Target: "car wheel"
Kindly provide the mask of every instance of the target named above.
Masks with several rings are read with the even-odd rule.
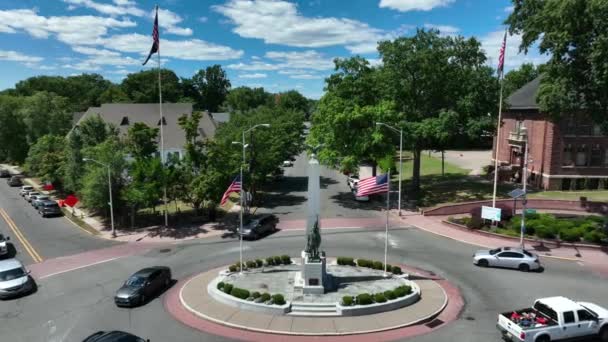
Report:
[[[537,342],[549,342],[551,341],[549,336],[545,335],[543,335],[539,337],[534,341]]]
[[[478,261],[478,266],[483,267],[488,267],[489,265],[488,261],[486,259],[482,259]]]
[[[527,264],[520,264],[518,268],[520,271],[525,272],[529,272],[530,268],[531,267]]]
[[[601,342],[608,342],[608,327],[603,327],[600,331],[599,333],[599,337]]]

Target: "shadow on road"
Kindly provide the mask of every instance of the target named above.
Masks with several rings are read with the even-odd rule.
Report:
[[[370,201],[366,202],[360,202],[356,201],[353,193],[349,192],[342,192],[330,197],[334,202],[345,208],[352,209],[356,209],[373,211],[377,211],[386,208],[386,203],[382,200],[382,196],[370,196]]]

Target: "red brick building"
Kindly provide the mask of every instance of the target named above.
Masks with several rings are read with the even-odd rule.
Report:
[[[580,113],[564,117],[558,122],[553,121],[544,113],[540,112],[536,100],[540,79],[538,78],[527,84],[506,99],[507,107],[503,112],[503,123],[500,129],[500,142],[498,158],[500,166],[500,179],[505,180],[513,178],[521,180],[524,161],[523,153],[527,141],[529,145],[528,184],[546,190],[563,190],[608,189],[608,136],[602,134],[600,127]],[[496,154],[496,139],[494,139],[493,161]]]

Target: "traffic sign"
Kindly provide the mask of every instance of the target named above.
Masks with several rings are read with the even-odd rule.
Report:
[[[482,210],[481,217],[484,219],[486,219],[494,221],[501,221],[501,209],[499,208],[490,207],[486,206],[482,206]]]

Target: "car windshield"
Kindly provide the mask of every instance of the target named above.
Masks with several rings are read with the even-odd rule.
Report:
[[[20,278],[26,275],[25,271],[21,268],[17,268],[9,270],[1,272],[0,273],[0,281],[8,281]]]
[[[599,317],[597,313],[586,306],[584,305],[580,305],[583,307],[588,311],[594,316],[597,318],[598,317]]]
[[[58,204],[56,203],[48,203],[44,205],[47,207],[58,207]]]
[[[142,286],[145,282],[145,278],[144,277],[136,276],[131,276],[125,283],[127,286],[136,287]]]
[[[493,249],[489,251],[490,255],[494,255],[502,250],[499,248],[496,249]]]

